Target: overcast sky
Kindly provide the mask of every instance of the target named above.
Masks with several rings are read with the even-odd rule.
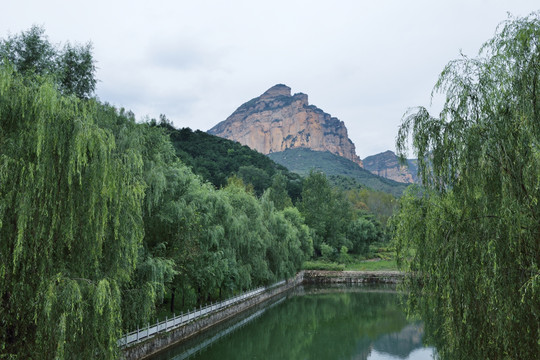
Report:
[[[474,57],[482,43],[492,37],[498,24],[507,18],[507,12],[521,17],[540,9],[539,1],[511,0],[506,1],[458,0],[451,1],[359,0],[302,0],[244,1],[237,0],[123,1],[72,1],[14,0],[5,2],[0,13],[0,38],[26,30],[34,24],[43,25],[51,43],[92,42],[98,69],[97,95],[101,100],[133,111],[139,120],[164,114],[178,127],[207,130],[230,115],[237,107],[278,83],[289,85],[293,91],[309,94],[309,102],[345,122],[360,158],[395,148],[395,139],[402,116],[408,108],[420,105],[429,107],[431,90],[440,72],[448,61],[459,57],[460,51]],[[434,112],[440,106],[435,101]]]

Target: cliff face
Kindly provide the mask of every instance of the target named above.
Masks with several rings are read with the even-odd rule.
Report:
[[[348,137],[347,130],[343,122],[312,105],[308,105],[308,95],[300,93],[291,95],[291,89],[287,86],[280,84],[271,88],[260,96],[249,101],[238,108],[232,115],[209,130],[208,133],[239,142],[264,154],[283,151],[292,148],[307,148],[317,151],[328,151],[353,161],[362,167],[362,161],[356,154],[354,145]]]
[[[406,166],[400,165],[398,156],[391,151],[387,151],[382,153],[367,157],[363,160],[364,168],[376,175],[394,180],[395,181],[405,183],[418,183],[416,160],[408,160],[408,167]]]

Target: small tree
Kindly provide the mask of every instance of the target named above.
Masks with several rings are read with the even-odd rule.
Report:
[[[350,222],[347,230],[347,237],[353,246],[351,252],[358,254],[364,254],[368,252],[370,244],[378,239],[377,229],[373,223],[366,218],[360,217],[354,221]]]
[[[4,40],[0,41],[0,59],[5,65],[10,64],[19,72],[25,74],[32,73],[38,75],[51,75],[56,73],[56,64],[55,59],[57,54],[56,50],[48,40],[45,34],[44,28],[34,25],[27,31],[17,35],[11,36]]]
[[[88,98],[94,93],[97,81],[95,77],[95,73],[96,69],[92,54],[92,45],[89,43],[83,46],[77,45],[72,45],[68,43],[57,57],[57,75],[60,88],[64,93],[73,94],[80,98]]]
[[[80,98],[89,98],[93,95],[97,81],[95,77],[96,68],[92,53],[92,45],[89,43],[83,46],[67,44],[61,50],[52,45],[45,34],[44,28],[34,25],[27,31],[0,41],[0,62],[5,66],[12,66],[17,72],[27,75],[36,75],[53,77],[58,88],[65,94],[72,94]]]
[[[328,260],[329,261],[334,259],[336,251],[333,247],[323,242],[320,246],[321,251],[321,255],[324,260]]]
[[[272,184],[268,190],[269,194],[269,199],[273,202],[276,209],[281,210],[292,206],[292,201],[288,194],[287,189],[287,180],[285,176],[281,172],[277,172],[272,178]]]
[[[342,246],[340,250],[340,252],[339,261],[342,263],[347,263],[351,262],[351,258],[349,254],[348,256],[348,249],[346,246]]]

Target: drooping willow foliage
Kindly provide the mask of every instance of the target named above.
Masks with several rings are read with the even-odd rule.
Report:
[[[533,13],[529,17],[510,19],[500,25],[495,36],[482,47],[478,58],[465,57],[448,63],[434,89],[446,94],[446,101],[439,118],[433,117],[421,107],[404,118],[397,140],[398,149],[404,154],[410,134],[425,188],[421,191],[412,191],[402,199],[400,213],[394,220],[395,236],[402,261],[411,274],[408,284],[413,293],[409,299],[410,310],[423,314],[429,339],[436,344],[441,359],[534,359],[540,356],[540,37],[540,13]]]
[[[212,185],[203,182],[179,162],[167,168],[167,186],[163,196],[151,213],[145,219],[145,245],[155,257],[160,256],[174,260],[174,276],[169,285],[171,297],[171,312],[175,309],[175,296],[179,296],[184,304],[186,297],[194,296],[197,303],[230,295],[236,291],[268,284],[292,276],[312,253],[312,242],[310,233],[300,213],[295,209],[277,210],[265,194],[260,200],[248,192],[239,178],[232,178],[227,187],[217,191]]]
[[[45,358],[64,358],[68,354],[78,354],[82,357],[110,358],[115,355],[122,322],[120,309],[122,288],[130,279],[136,265],[137,255],[143,236],[141,204],[146,186],[142,178],[142,159],[140,154],[119,152],[112,133],[96,125],[96,104],[60,95],[51,82],[41,81],[32,85],[25,85],[23,77],[3,66],[0,70],[0,215],[0,320],[1,324],[0,341],[2,353],[18,354],[20,358],[32,358],[36,353]]]
[[[122,333],[154,319],[155,309],[169,293],[173,312],[175,295],[195,294],[198,303],[292,276],[312,252],[312,243],[309,230],[299,212],[294,208],[276,209],[268,194],[258,199],[236,178],[226,188],[218,190],[195,175],[178,159],[164,129],[144,123],[136,123],[133,114],[93,100],[62,95],[53,79],[19,73],[8,65],[0,66],[0,327],[0,357],[78,359],[83,358],[113,359],[119,356],[118,340]]]

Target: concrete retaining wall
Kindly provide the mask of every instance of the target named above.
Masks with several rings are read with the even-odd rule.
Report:
[[[159,334],[145,341],[130,347],[123,350],[124,360],[144,359],[175,344],[211,327],[277,295],[295,287],[300,284],[346,284],[369,283],[394,284],[402,282],[405,274],[397,271],[334,271],[306,270],[298,273],[295,277],[284,284],[270,289],[241,303],[234,304],[218,312],[211,313],[207,316],[203,317],[165,333]]]
[[[175,344],[211,327],[252,307],[296,286],[304,281],[304,272],[302,271],[283,285],[272,288],[260,294],[241,303],[232,305],[220,311],[198,319],[187,324],[165,333],[159,334],[143,342],[123,350],[124,360],[144,359]]]

